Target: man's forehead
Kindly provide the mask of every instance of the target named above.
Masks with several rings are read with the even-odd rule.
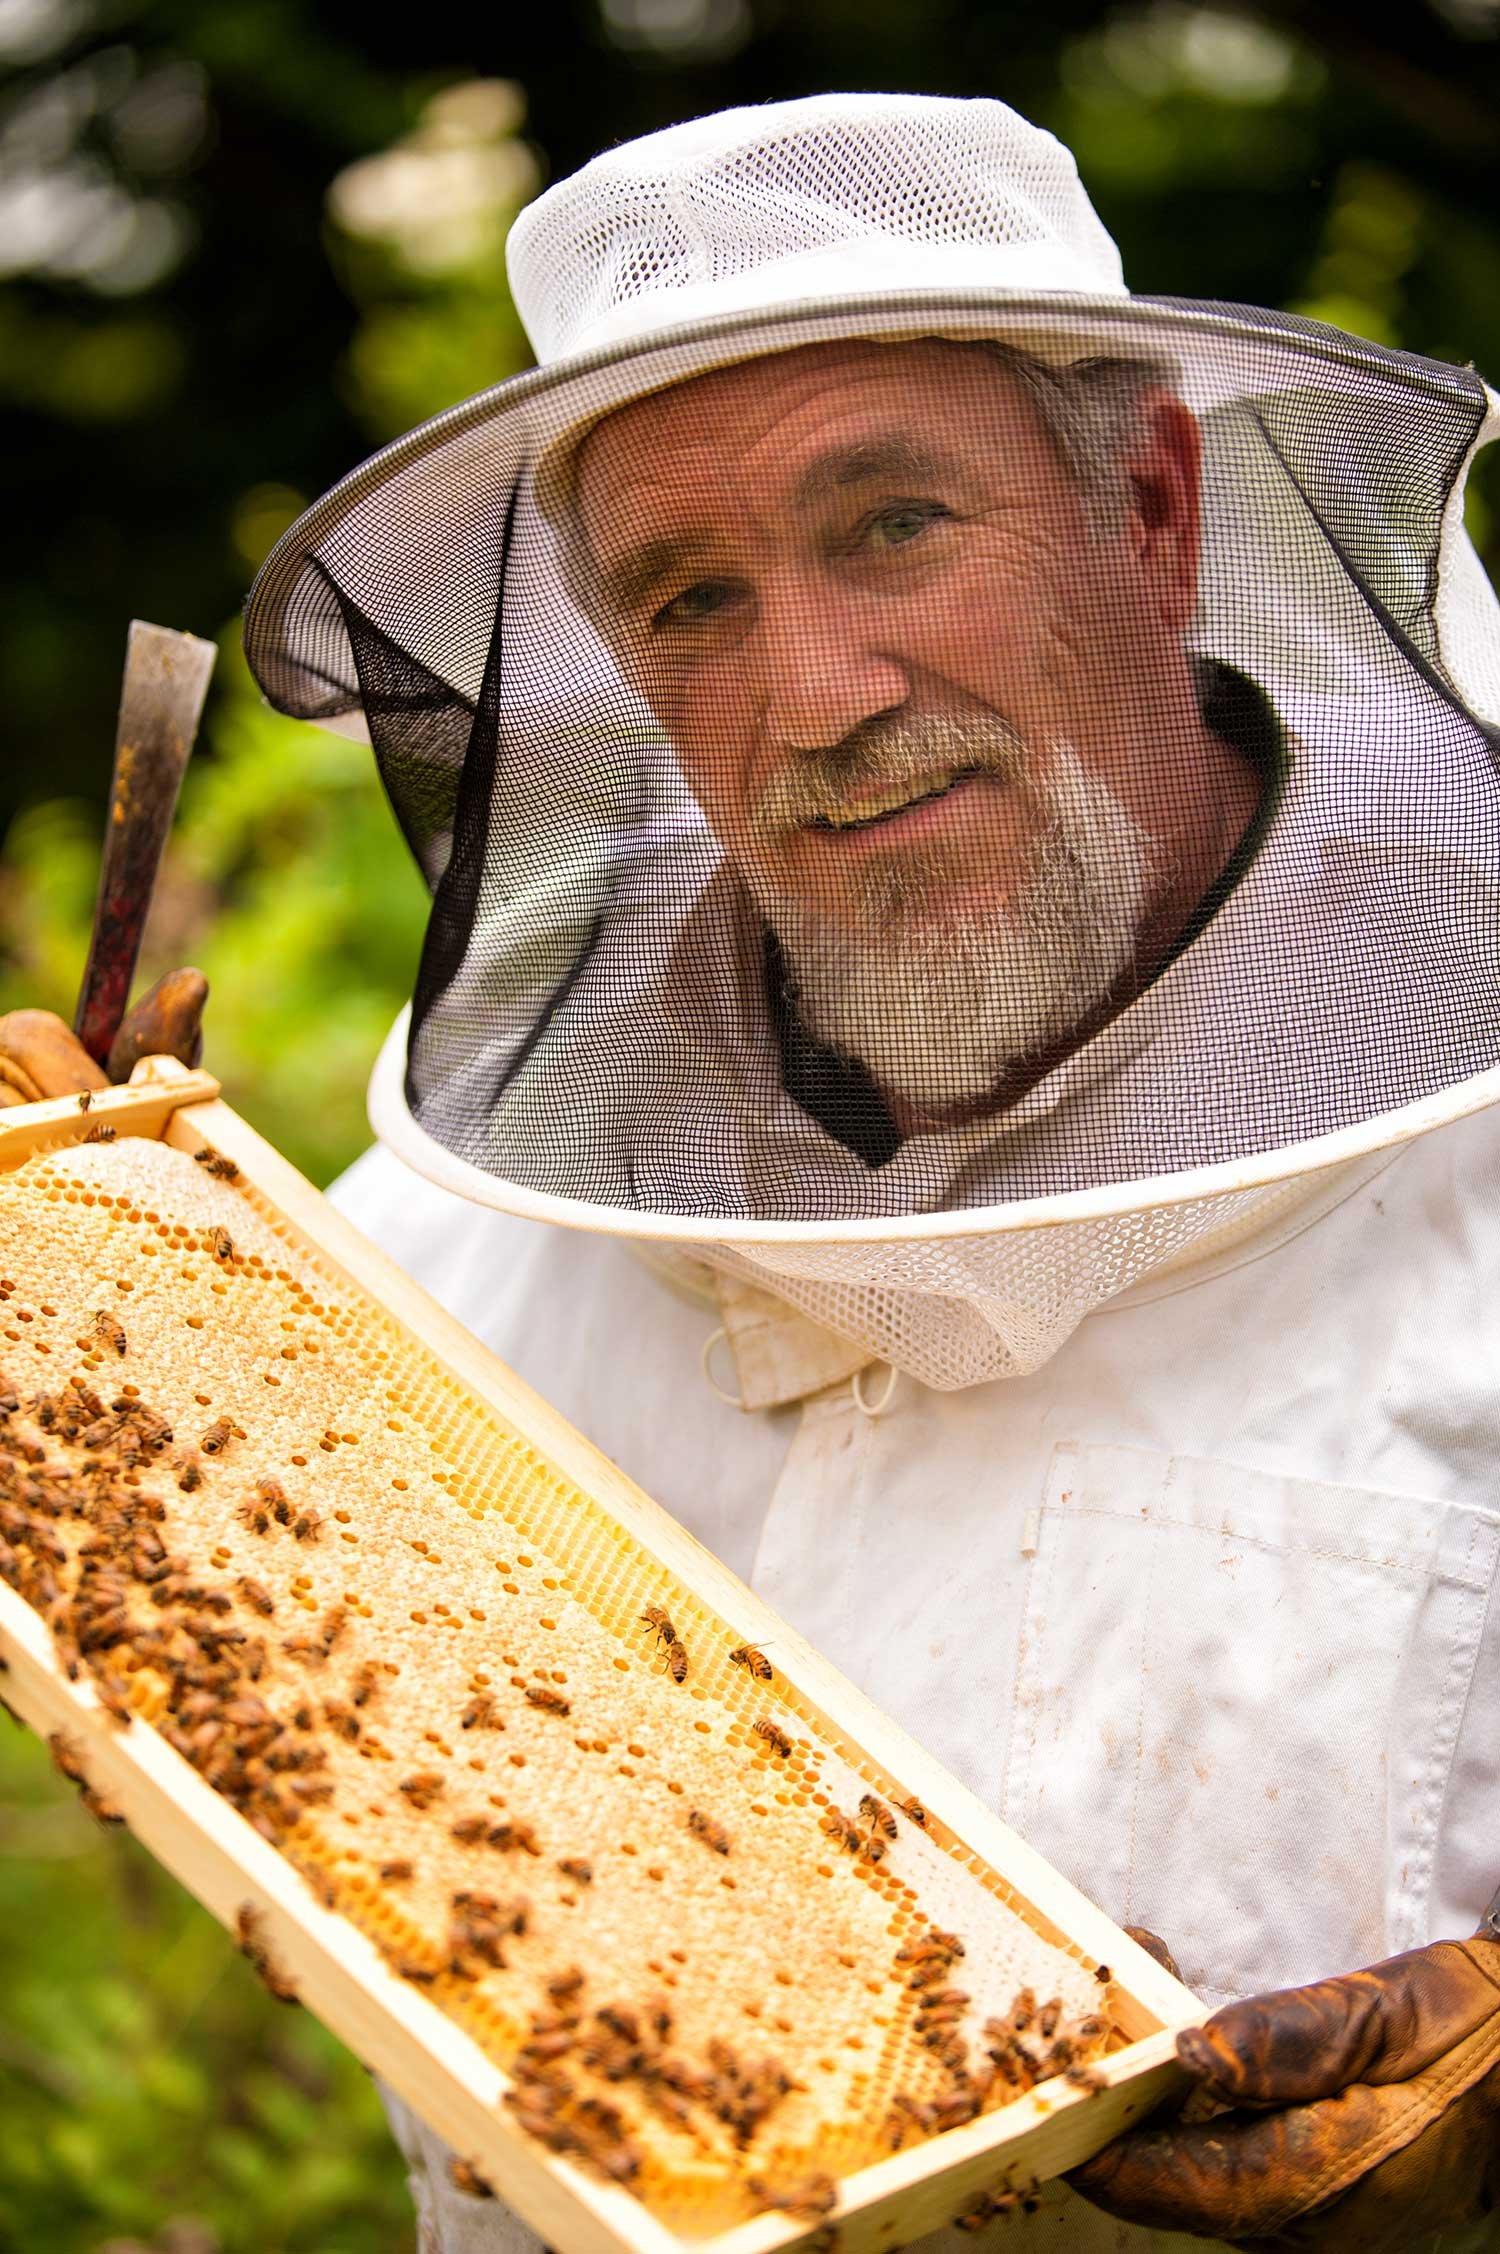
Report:
[[[649,512],[654,499],[675,505],[753,470],[804,504],[874,476],[916,477],[959,466],[978,386],[999,410],[1014,400],[1029,426],[1029,406],[1004,364],[979,351],[930,338],[886,344],[864,341],[797,348],[693,378],[616,411],[593,428],[579,450],[574,489],[587,521]]]

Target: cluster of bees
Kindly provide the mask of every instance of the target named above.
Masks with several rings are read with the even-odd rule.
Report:
[[[129,1382],[96,1390],[100,1362],[128,1362],[130,1340],[117,1317],[98,1311],[76,1342],[88,1371],[24,1402],[0,1374],[0,1573],[46,1621],[70,1679],[86,1669],[104,1707],[121,1725],[133,1718],[130,1675],[145,1668],[163,1703],[156,1726],[169,1743],[271,1843],[281,1848],[307,1813],[334,1799],[326,1733],[356,1743],[396,1667],[364,1659],[334,1695],[320,1695],[316,1676],[348,1634],[349,1614],[338,1604],[275,1644],[306,1676],[272,1707],[269,1681],[277,1600],[250,1572],[215,1587],[169,1546],[166,1489],[192,1493],[203,1483],[203,1460],[229,1457],[247,1434],[222,1415],[185,1443]],[[603,2092],[607,2084],[674,2129],[745,2148],[797,2084],[781,2063],[711,2039],[701,2060],[675,2049],[668,2003],[584,2005],[585,1976],[575,1967],[548,1980],[548,2006],[532,2018],[507,2101],[519,2126],[551,2150],[586,2162],[624,2186],[638,2181],[645,2160],[624,2108]],[[1059,2071],[1086,2087],[1099,2080],[1087,2059],[1106,2029],[1097,2017],[1062,2026],[1062,2006],[1023,1990],[1006,2017],[986,2020],[978,2046],[961,2031],[973,1999],[953,1979],[964,1941],[932,1927],[899,1951],[913,2032],[943,2078],[937,2095],[896,2094],[884,2130],[890,2150],[962,2123]],[[417,1984],[482,1979],[528,1931],[531,1907],[523,1894],[452,1889],[446,1934],[430,1960],[387,1947],[394,1970]],[[414,1813],[434,1812],[459,1844],[539,1858],[542,1842],[522,1819],[451,1811],[443,1772],[424,1768],[398,1780],[397,1790]],[[898,1836],[897,1813],[920,1829],[928,1816],[915,1798],[886,1803],[867,1791],[854,1818],[827,1807],[820,1827],[856,1860],[878,1865]],[[269,1476],[251,1479],[235,1515],[257,1540],[316,1544],[321,1520]],[[746,2186],[759,2205],[820,2224],[836,2204],[832,2178],[816,2175],[792,2183],[748,2176]],[[247,1904],[239,1916],[239,1946],[275,1996],[294,2001],[294,1990],[273,1965],[257,1913]],[[650,1604],[639,1617],[676,1684],[689,1677],[689,1652],[666,1610]],[[88,1785],[76,1747],[54,1738],[53,1757],[103,1821],[120,1818]],[[710,1852],[728,1857],[734,1842],[713,1814],[684,1809],[686,1831]],[[464,1732],[506,1728],[493,1691],[476,1690],[459,1719]],[[529,1707],[564,1718],[570,1701],[546,1682],[511,1677]],[[795,1750],[786,1730],[768,1713],[749,1725],[757,1742],[782,1761]],[[727,1656],[757,1684],[774,1680],[772,1665],[757,1645],[741,1644]],[[381,1881],[400,1886],[418,1875],[404,1854],[379,1863]],[[591,1862],[575,1854],[555,1865],[578,1888],[592,1884]],[[215,1258],[235,1257],[227,1230],[205,1234]],[[478,2197],[489,2188],[468,2162],[454,2176]],[[1005,2191],[980,2204],[986,2221],[1019,2196]],[[206,1170],[233,1179],[231,1164],[198,1152]],[[327,1902],[332,1883],[312,1878]],[[0,1303],[14,1290],[0,1277]]]
[[[45,1618],[72,1679],[85,1668],[108,1711],[122,1724],[133,1718],[125,1656],[166,1685],[166,1704],[157,1726],[169,1744],[278,1847],[307,1811],[333,1799],[323,1728],[354,1737],[384,1681],[381,1662],[362,1661],[342,1698],[299,1697],[283,1715],[258,1690],[271,1658],[261,1627],[277,1610],[265,1585],[244,1572],[226,1589],[205,1585],[161,1537],[167,1506],[141,1482],[153,1467],[190,1492],[200,1482],[199,1455],[220,1456],[242,1433],[226,1419],[215,1420],[193,1449],[174,1452],[174,1430],[130,1386],[106,1403],[81,1376],[27,1403],[0,1377],[0,1574]],[[570,2079],[569,2062],[607,2083],[631,2082],[675,2127],[691,2126],[696,2109],[744,2145],[795,2084],[781,2065],[712,2042],[705,2066],[670,2052],[671,2013],[664,2003],[582,2010],[583,1975],[573,1971],[548,1983],[553,2010],[535,2018],[515,2065],[515,2118],[551,2149],[584,2159],[621,2184],[636,2180],[642,2160],[618,2107]],[[393,1969],[415,1983],[475,1978],[506,1965],[506,1945],[528,1931],[529,1903],[471,1888],[453,1890],[445,1951],[439,1964],[396,1951]],[[238,1511],[241,1524],[262,1537],[281,1526],[301,1541],[317,1534],[274,1479],[259,1478]],[[542,1847],[531,1824],[488,1816],[455,1817],[446,1828],[460,1841],[538,1857]],[[276,1998],[292,2002],[296,1991],[273,1964],[257,1911],[247,1903],[238,1914],[239,1947]],[[280,1649],[314,1667],[329,1658],[348,1628],[345,1608],[333,1606],[313,1630],[281,1637]],[[759,2182],[752,2196],[796,2215],[824,2214],[835,2196],[830,2178],[790,2186]],[[437,1769],[412,1772],[396,1786],[410,1808],[425,1814],[445,1798],[446,1777]],[[53,1759],[103,1821],[121,1820],[89,1787],[77,1748],[55,1737]],[[463,1729],[504,1729],[492,1692],[477,1693],[460,1718]],[[730,1836],[712,1816],[691,1808],[686,1829],[719,1854],[730,1853]],[[120,1324],[101,1315],[86,1343],[125,1357],[129,1343]],[[529,1705],[566,1715],[569,1703],[549,1686],[517,1678]],[[673,1650],[687,1658],[669,1620],[654,1607],[648,1622],[676,1677]],[[47,1445],[27,1436],[27,1423],[83,1452],[83,1463],[49,1461]],[[417,1875],[410,1857],[381,1864],[384,1882],[408,1882]],[[557,1866],[581,1887],[594,1876],[586,1858],[567,1856]],[[763,1681],[771,1671],[760,1652],[744,1646],[735,1659]],[[759,1733],[785,1756],[792,1742],[767,1719]],[[466,2190],[488,2189],[469,2163],[458,2163]]]
[[[283,1718],[256,1691],[272,1660],[262,1625],[274,1615],[275,1604],[261,1583],[242,1575],[232,1591],[210,1585],[162,1539],[167,1505],[141,1481],[153,1465],[177,1471],[179,1485],[196,1483],[192,1454],[171,1455],[174,1431],[131,1385],[106,1403],[83,1376],[73,1376],[54,1394],[42,1393],[26,1403],[25,1421],[78,1453],[61,1463],[21,1428],[22,1406],[13,1386],[0,1379],[0,1573],[46,1621],[70,1679],[85,1665],[103,1706],[122,1725],[133,1717],[125,1657],[163,1686],[166,1708],[157,1726],[170,1745],[277,1846],[308,1810],[333,1798],[316,1707],[305,1699]],[[129,1348],[120,1324],[104,1316],[95,1327],[122,1356]],[[343,1622],[330,1615],[316,1642],[330,1649]],[[201,1445],[213,1454],[217,1438],[211,1427]],[[371,1695],[372,1677],[354,1695]]]
[[[936,2098],[920,2099],[901,2091],[893,2097],[886,2125],[887,2146],[898,2151],[911,2137],[926,2137],[975,2119],[989,2104],[1011,2102],[1054,2074],[1062,2073],[1079,2088],[1102,2088],[1105,2077],[1088,2060],[1108,2032],[1104,2018],[1090,2013],[1064,2027],[1062,2001],[1055,1997],[1039,2005],[1031,1988],[1021,1989],[1008,2014],[985,2019],[979,2058],[960,2029],[972,2006],[972,1995],[954,1983],[954,1968],[966,1953],[959,1935],[933,1927],[902,1946],[896,1956],[912,2006],[912,2026],[918,2042],[935,2057],[946,2078],[946,2088]],[[1101,1965],[1095,1977],[1107,1983],[1110,1970]]]
[[[589,2010],[584,2001],[585,1975],[573,1966],[548,1981],[549,2009],[535,2015],[512,2070],[516,2081],[505,2101],[520,2126],[554,2152],[587,2161],[615,2181],[630,2186],[641,2176],[645,2157],[620,2108],[578,2082],[572,2069],[581,2067],[599,2081],[630,2089],[643,2105],[674,2129],[693,2134],[713,2122],[743,2150],[798,2083],[775,2057],[744,2055],[720,2039],[711,2039],[702,2065],[671,2049],[673,2013],[664,1996],[635,2007],[606,2004]],[[746,2186],[760,2205],[816,2222],[832,2212],[838,2194],[832,2177],[817,2175],[785,2184],[751,2176]]]

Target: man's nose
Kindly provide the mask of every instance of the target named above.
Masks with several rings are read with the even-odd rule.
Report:
[[[870,641],[867,621],[857,620],[836,600],[800,581],[762,593],[755,633],[755,654],[762,676],[762,724],[769,741],[791,751],[817,751],[843,740],[860,724],[904,704],[911,693],[911,676],[899,659]]]

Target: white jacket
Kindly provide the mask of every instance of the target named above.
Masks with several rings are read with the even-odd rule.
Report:
[[[483,1212],[372,1150],[337,1185],[337,1205],[1111,1915],[1161,1932],[1207,2003],[1338,1972],[1477,1924],[1500,1871],[1500,1240],[1500,1117],[1490,1112],[1430,1134],[1348,1188],[1343,1200],[1104,1306],[1035,1374],[941,1395],[901,1376],[882,1415],[866,1414],[831,1342],[797,1317],[733,1309],[741,1369],[781,1404],[746,1414],[709,1388],[700,1358],[724,1312],[669,1286],[618,1242]],[[429,2248],[448,2254],[529,2254],[537,2240],[502,2209],[451,2189],[440,2143],[391,2100]],[[1139,2254],[1206,2243],[1113,2223],[1056,2185],[1035,2217],[996,2227],[991,2243]],[[975,2244],[945,2232],[921,2242],[929,2254]],[[736,1366],[722,1341],[710,1366],[731,1387]],[[1500,2232],[1440,2242],[1493,2248]],[[884,1372],[861,1380],[878,1403]]]

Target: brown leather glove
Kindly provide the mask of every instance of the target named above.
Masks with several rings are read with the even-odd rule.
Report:
[[[1439,1942],[1356,1973],[1235,2003],[1178,2038],[1178,2056],[1195,2081],[1175,2121],[1148,2125],[1117,2139],[1066,2180],[1085,2197],[1112,2214],[1148,2227],[1193,2233],[1255,2250],[1315,2249],[1333,2254],[1405,2254],[1432,2232],[1500,2214],[1500,1944],[1493,1911],[1467,1942]]]
[[[19,1009],[0,1017],[0,1108],[106,1087],[126,1081],[140,1056],[169,1053],[191,1067],[199,1062],[202,1049],[201,1018],[208,991],[207,982],[198,970],[186,968],[166,974],[126,1013],[110,1051],[107,1073],[96,1065],[62,1018],[42,1009]]]

